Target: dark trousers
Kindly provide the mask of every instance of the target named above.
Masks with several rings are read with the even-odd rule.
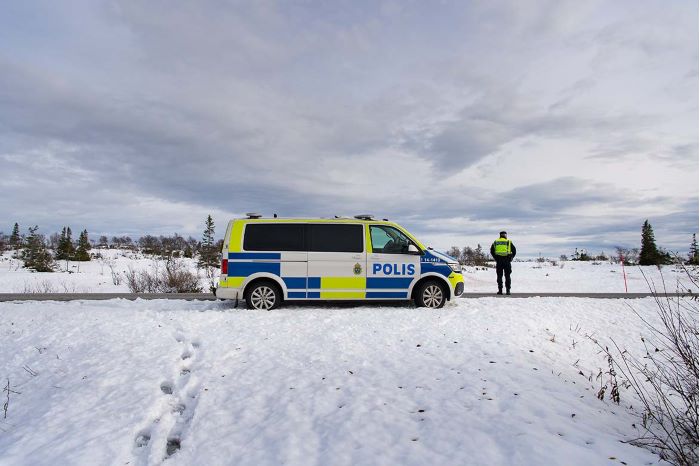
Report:
[[[510,290],[511,286],[511,275],[512,269],[510,260],[506,258],[505,260],[496,260],[497,282],[499,291],[502,291],[503,287],[503,276],[505,272],[505,285],[507,290]]]

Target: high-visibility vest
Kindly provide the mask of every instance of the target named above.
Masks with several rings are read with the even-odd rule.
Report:
[[[494,243],[494,251],[497,256],[509,256],[511,253],[511,240],[503,238],[498,238]]]

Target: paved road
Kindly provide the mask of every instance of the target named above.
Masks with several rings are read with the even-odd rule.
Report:
[[[146,299],[205,300],[214,300],[218,299],[212,294],[204,293],[0,293],[0,302],[7,301],[61,301],[84,300],[106,300],[119,298],[129,300]],[[473,298],[496,297],[500,299],[546,297],[592,298],[613,299],[632,299],[650,297],[655,296],[650,293],[515,293],[509,296],[498,296],[494,293],[464,293],[461,298]],[[667,296],[671,297],[688,296],[688,294],[670,293],[666,295],[661,294],[657,296]]]

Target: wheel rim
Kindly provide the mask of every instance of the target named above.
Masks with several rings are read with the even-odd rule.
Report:
[[[435,308],[439,307],[442,302],[443,298],[443,292],[440,286],[436,285],[430,285],[425,288],[423,295],[423,302],[425,306],[431,308]]]
[[[251,297],[251,301],[254,308],[263,310],[267,310],[271,309],[274,305],[276,300],[276,296],[274,290],[267,286],[259,286],[252,291]]]

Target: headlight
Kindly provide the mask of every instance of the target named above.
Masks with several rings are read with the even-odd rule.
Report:
[[[448,265],[451,269],[451,270],[455,272],[460,273],[462,272],[461,265],[458,263],[448,263]]]

